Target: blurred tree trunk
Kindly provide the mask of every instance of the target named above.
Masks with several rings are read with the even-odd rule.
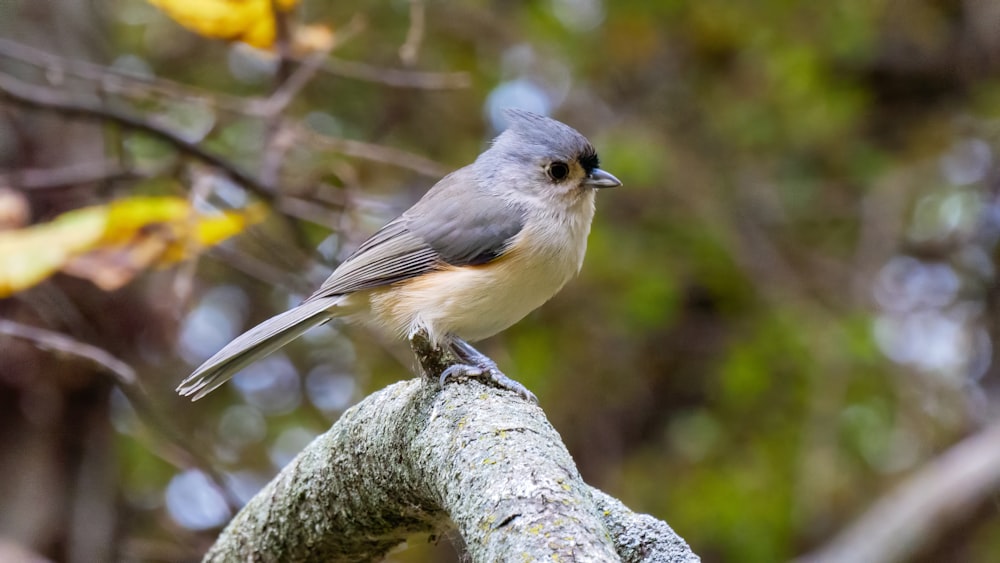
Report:
[[[0,335],[0,495],[5,509],[0,512],[0,540],[57,561],[111,561],[117,559],[120,524],[117,464],[109,415],[110,381],[94,366]],[[45,326],[115,353],[134,349],[144,327],[155,325],[157,316],[146,308],[138,294],[128,290],[104,295],[89,284],[59,278],[0,304],[0,317],[37,326]],[[0,110],[0,169],[54,168],[106,159],[105,129],[93,123],[69,122],[60,117],[2,106]],[[52,1],[20,4],[16,28],[8,28],[11,37],[50,51],[95,60],[95,40],[106,36],[101,19],[90,3]],[[68,185],[54,190],[25,190],[21,192],[35,221],[97,201],[98,191],[106,185]],[[23,69],[8,60],[0,60],[0,69],[13,73]]]

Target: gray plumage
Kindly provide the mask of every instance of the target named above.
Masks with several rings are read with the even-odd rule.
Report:
[[[216,388],[242,368],[280,348],[309,329],[346,312],[339,310],[350,294],[392,287],[402,282],[448,268],[486,265],[503,257],[525,229],[527,220],[557,220],[561,202],[549,218],[549,208],[566,188],[545,175],[551,162],[575,163],[581,171],[576,179],[582,191],[586,186],[605,187],[621,183],[598,168],[597,154],[590,142],[573,129],[557,121],[521,110],[506,110],[510,125],[475,162],[443,178],[415,205],[378,231],[355,251],[331,275],[315,293],[298,306],[266,321],[240,336],[209,359],[180,384],[177,392],[198,399]],[[575,268],[579,267],[593,209],[593,194],[583,209],[586,229],[573,228],[573,240],[581,238]],[[553,294],[564,283],[555,276],[551,282]],[[591,174],[603,174],[597,180]]]
[[[507,244],[523,227],[524,213],[513,206],[485,201],[491,198],[491,194],[478,190],[472,167],[466,167],[443,178],[410,209],[378,231],[344,261],[309,299],[327,297],[387,285],[415,277],[446,265],[454,266],[479,265],[501,256]],[[422,220],[431,211],[435,218],[433,222]]]
[[[337,297],[312,300],[271,318],[239,336],[214,355],[181,383],[177,390],[181,395],[192,396],[192,400],[200,399],[224,383],[236,373],[254,362],[272,353],[310,329],[329,319],[324,313],[336,304]]]

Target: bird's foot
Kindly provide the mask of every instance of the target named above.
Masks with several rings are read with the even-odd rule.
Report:
[[[479,365],[461,364],[453,364],[442,372],[439,382],[442,388],[449,379],[472,378],[491,383],[498,387],[512,391],[531,403],[538,404],[538,398],[522,384],[504,374],[492,361],[487,359]]]

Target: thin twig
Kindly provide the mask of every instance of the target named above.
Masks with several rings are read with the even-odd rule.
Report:
[[[183,261],[176,270],[173,282],[173,291],[176,303],[174,314],[178,318],[182,311],[188,310],[193,292],[195,274],[202,255],[203,247],[201,242],[197,236],[185,237],[183,253],[189,258]],[[207,199],[212,190],[213,180],[211,175],[205,174],[196,174],[188,192],[188,202],[191,209],[199,209],[201,204]],[[192,233],[197,231],[199,217],[197,213],[189,213],[186,218],[185,230]]]
[[[425,3],[421,0],[410,0],[410,8],[409,13],[410,19],[410,23],[405,41],[399,49],[399,55],[400,59],[405,66],[412,66],[416,64],[419,49],[424,37],[426,8]]]
[[[380,67],[364,63],[331,57],[326,62],[324,68],[326,72],[348,78],[381,84],[398,88],[427,89],[463,89],[471,86],[471,78],[468,72],[441,72],[419,71]]]
[[[315,76],[318,71],[322,68],[324,61],[330,52],[330,48],[309,55],[267,100],[263,102],[261,109],[263,116],[272,117],[282,112],[294,98]]]
[[[277,0],[270,0],[271,13],[274,23],[274,37],[273,52],[278,56],[278,65],[276,74],[276,78],[279,84],[285,82],[292,72],[291,49],[291,39],[290,22],[288,16],[288,12],[282,9]]]
[[[57,83],[68,75],[95,83],[102,92],[110,94],[153,94],[187,101],[206,102],[215,107],[242,114],[254,115],[258,113],[257,104],[264,101],[256,98],[243,98],[203,89],[162,78],[142,76],[115,68],[60,56],[4,38],[0,38],[0,56],[45,70],[48,77],[55,77]]]
[[[341,154],[410,169],[427,176],[437,178],[446,175],[449,170],[439,163],[407,151],[375,144],[329,136],[302,125],[296,125],[294,129],[295,133],[316,146]]]
[[[264,148],[260,158],[261,162],[259,172],[261,180],[267,184],[278,185],[286,154],[293,144],[294,136],[285,125],[281,115],[277,115],[267,121],[269,121],[265,135]]]
[[[5,99],[23,106],[53,111],[68,116],[112,122],[127,128],[146,133],[170,144],[183,153],[217,168],[232,179],[268,202],[274,201],[277,191],[273,187],[265,185],[241,170],[237,166],[223,158],[202,148],[197,144],[189,141],[179,134],[167,128],[135,116],[95,103],[71,97],[56,89],[26,83],[4,74],[0,73],[0,99]]]
[[[309,199],[287,196],[281,198],[278,204],[278,209],[284,214],[325,227],[333,232],[338,232],[340,228],[339,216],[343,210],[335,210]]]
[[[35,190],[58,189],[101,182],[105,182],[144,177],[148,175],[137,170],[123,167],[113,160],[108,160],[101,162],[84,162],[71,164],[63,167],[43,169],[19,169],[0,174],[0,186],[7,186],[21,190]]]
[[[314,76],[319,65],[328,52],[312,55],[306,63],[295,67],[292,58],[290,14],[279,5],[278,0],[271,0],[270,5],[275,28],[275,38],[274,51],[278,57],[278,67],[272,93],[262,105],[265,130],[262,147],[261,162],[258,173],[262,181],[270,185],[278,185],[285,156],[290,143],[286,141],[288,135],[284,133],[284,119],[283,113],[287,106]],[[300,225],[289,222],[289,232],[299,246],[308,247],[308,240]]]
[[[96,365],[104,372],[110,374],[118,385],[124,390],[133,391],[144,394],[134,370],[126,363],[100,348],[80,342],[59,333],[3,319],[0,319],[0,333],[20,339],[31,341],[43,349],[57,351],[87,360]]]
[[[224,245],[217,245],[207,251],[208,255],[221,261],[272,288],[280,288],[290,293],[296,293],[308,295],[316,288],[300,276],[296,276],[266,260],[262,260],[248,253],[239,251]]]
[[[0,38],[0,56],[46,70],[46,75],[58,77],[69,75],[95,83],[102,91],[112,94],[149,94],[190,101],[204,102],[220,109],[245,115],[262,115],[265,98],[245,98],[208,90],[158,77],[147,77],[110,67],[60,56],[4,38]],[[441,72],[386,68],[349,60],[330,58],[323,65],[323,72],[346,78],[376,83],[398,88],[425,89],[463,89],[472,85],[468,72]],[[362,32],[366,25],[363,18],[355,17],[336,35],[332,51]],[[302,59],[291,57],[296,63],[303,64]]]
[[[261,104],[261,110],[267,122],[263,155],[261,161],[260,175],[265,183],[274,184],[278,182],[285,154],[291,145],[291,136],[287,134],[283,125],[282,113],[297,95],[316,75],[321,68],[324,61],[337,43],[332,42],[327,48],[309,56],[285,79],[278,86],[270,97]],[[273,8],[277,18],[280,13],[280,26],[288,28],[284,16],[272,0]],[[287,45],[284,51],[287,55]]]

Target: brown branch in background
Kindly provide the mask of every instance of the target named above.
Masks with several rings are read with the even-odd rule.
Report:
[[[279,183],[282,169],[286,154],[293,144],[294,136],[285,125],[281,115],[277,115],[269,120],[262,152],[260,159],[261,161],[259,173],[261,179],[265,184],[275,185]]]
[[[278,97],[245,99],[197,89],[166,80],[139,77],[95,64],[62,58],[0,37],[0,55],[45,68],[51,76],[66,72],[105,86],[110,83],[120,85],[113,92],[121,92],[133,88],[174,98],[202,102],[245,115],[264,116],[272,115],[275,107],[285,107],[296,92],[304,86],[313,71],[308,68],[294,82],[288,81],[287,90],[275,92]],[[127,128],[146,132],[171,144],[186,154],[219,168],[232,178],[266,200],[271,201],[276,192],[270,183],[258,180],[241,171],[232,164],[165,128],[96,103],[75,99],[54,88],[29,84],[0,73],[0,97],[23,106],[56,111],[67,115],[112,121]],[[361,63],[327,57],[320,62],[322,71],[343,76],[397,87],[439,89],[468,87],[471,83],[468,73],[460,72],[449,73],[423,72],[381,68]],[[351,156],[411,169],[432,177],[441,176],[448,171],[440,164],[405,151],[362,142],[337,139],[310,132],[311,136],[331,150]],[[348,24],[331,49],[341,45],[364,28],[364,20],[356,17]],[[302,65],[311,66],[307,59]]]
[[[63,57],[4,38],[0,38],[0,57],[5,58],[43,69],[51,82],[59,84],[69,75],[94,83],[102,93],[118,95],[123,94],[134,96],[156,95],[178,100],[209,103],[215,107],[242,114],[254,115],[258,113],[257,104],[263,100],[252,98],[242,98],[199,88],[157,77],[141,76],[118,69],[84,61]]]
[[[298,293],[306,296],[315,290],[315,285],[301,276],[292,274],[291,271],[275,266],[272,262],[258,258],[251,254],[230,248],[224,245],[219,245],[207,250],[208,255],[221,261],[272,288],[281,288],[290,293]]]
[[[332,232],[341,232],[342,226],[338,217],[343,209],[333,209],[316,201],[303,198],[285,196],[278,203],[278,209],[284,214],[322,226]]]
[[[305,58],[288,78],[284,80],[271,96],[261,103],[260,110],[263,116],[269,118],[279,115],[302,89],[311,81],[322,67],[324,61],[328,56],[332,47],[312,54]]]
[[[870,509],[821,549],[797,559],[795,563],[833,563],[847,561],[863,561],[867,563],[885,563],[905,561],[915,554],[933,545],[934,541],[948,533],[950,526],[965,519],[1000,489],[1000,421],[960,442],[929,463],[881,499]]]
[[[321,133],[302,125],[295,125],[294,132],[308,142],[331,151],[349,156],[396,166],[409,169],[430,177],[441,177],[448,173],[448,169],[439,163],[407,151],[375,144],[329,136]]]
[[[92,102],[74,98],[56,89],[26,83],[7,75],[0,73],[0,100],[6,100],[27,107],[53,111],[67,116],[106,121],[148,134],[170,144],[181,152],[217,168],[226,175],[269,203],[274,200],[277,190],[270,186],[265,185],[241,170],[234,164],[188,140],[176,132],[138,117]]]
[[[457,89],[468,88],[471,84],[471,78],[468,72],[440,72],[418,71],[380,67],[364,63],[331,57],[325,62],[324,71],[340,76],[400,88],[427,89]]]
[[[0,333],[20,339],[31,341],[42,349],[61,352],[86,360],[99,367],[104,372],[112,376],[118,386],[128,391],[144,394],[134,370],[127,364],[102,349],[80,342],[61,334],[43,329],[26,325],[0,318]]]
[[[188,445],[189,439],[183,436],[153,404],[131,366],[104,350],[56,332],[0,318],[0,334],[31,342],[42,349],[57,352],[85,360],[99,368],[99,372],[109,375],[131,404],[137,414],[147,426],[160,434],[180,455],[186,466],[199,468],[214,482],[232,509],[238,509],[241,505],[237,495],[229,488],[224,476],[213,468],[213,464],[194,447]]]
[[[122,167],[114,159],[100,162],[86,162],[76,163],[57,168],[39,169],[20,169],[0,174],[0,187],[5,186],[22,190],[41,190],[66,188],[94,183],[124,180],[145,177],[146,173],[134,169]]]
[[[404,44],[399,49],[399,55],[400,59],[405,66],[412,66],[416,63],[420,46],[424,38],[425,28],[426,6],[422,0],[410,0],[410,9],[409,11],[410,23]]]
[[[278,66],[271,95],[267,99],[262,105],[265,129],[260,160],[259,176],[263,182],[269,185],[278,185],[281,179],[281,172],[287,151],[290,147],[289,136],[284,133],[284,111],[294,98],[315,75],[320,63],[328,55],[328,51],[312,54],[305,63],[300,64],[296,67],[292,59],[291,24],[290,13],[280,7],[277,0],[271,0],[270,5],[275,28],[275,37],[274,50],[278,58]],[[289,232],[299,247],[306,248],[310,246],[307,237],[299,224],[288,222]]]
[[[172,287],[176,306],[173,310],[174,318],[179,320],[190,307],[190,300],[193,294],[195,274],[202,255],[203,247],[198,237],[194,236],[185,237],[183,254],[189,258],[181,263],[175,271]],[[188,202],[191,209],[198,209],[201,203],[207,199],[212,190],[213,178],[206,174],[197,174],[188,191]],[[196,232],[199,218],[197,213],[191,213],[187,215],[185,228],[186,232]]]
[[[263,111],[261,104],[267,101],[260,98],[245,98],[203,89],[162,78],[141,76],[111,67],[63,57],[4,38],[0,38],[0,56],[45,70],[47,76],[56,78],[57,83],[67,75],[92,82],[105,93],[132,95],[154,95],[189,101],[209,103],[214,107],[246,115],[261,115]],[[360,62],[331,58],[323,64],[323,72],[342,77],[400,88],[423,89],[456,89],[467,88],[472,84],[468,72],[441,72],[383,68]],[[333,51],[358,34],[367,26],[363,17],[355,16],[335,36]]]
[[[342,43],[332,42],[327,48],[311,54],[285,79],[283,73],[279,72],[280,82],[271,96],[259,106],[267,122],[267,127],[261,164],[260,174],[263,181],[268,184],[276,184],[279,180],[281,167],[285,154],[290,147],[292,139],[283,126],[282,113],[303,88],[313,79],[334,47]],[[272,0],[272,7],[281,26],[287,30],[288,23],[285,16]]]
[[[56,89],[24,83],[0,72],[0,100],[6,99],[25,106],[54,111],[63,115],[108,121],[132,129],[150,134],[169,143],[183,153],[209,164],[266,201],[273,204],[278,194],[277,190],[257,180],[223,158],[205,150],[198,145],[187,140],[177,133],[154,123],[103,106],[99,104],[75,99]],[[295,232],[295,227],[285,221],[291,232]],[[278,259],[287,257],[287,253],[277,255]],[[278,216],[284,220],[284,216]]]
[[[276,75],[276,79],[279,84],[285,81],[290,75],[292,71],[291,50],[291,38],[290,23],[287,11],[283,10],[279,5],[277,0],[270,0],[271,13],[274,23],[274,36],[273,52],[278,56],[278,65]]]

